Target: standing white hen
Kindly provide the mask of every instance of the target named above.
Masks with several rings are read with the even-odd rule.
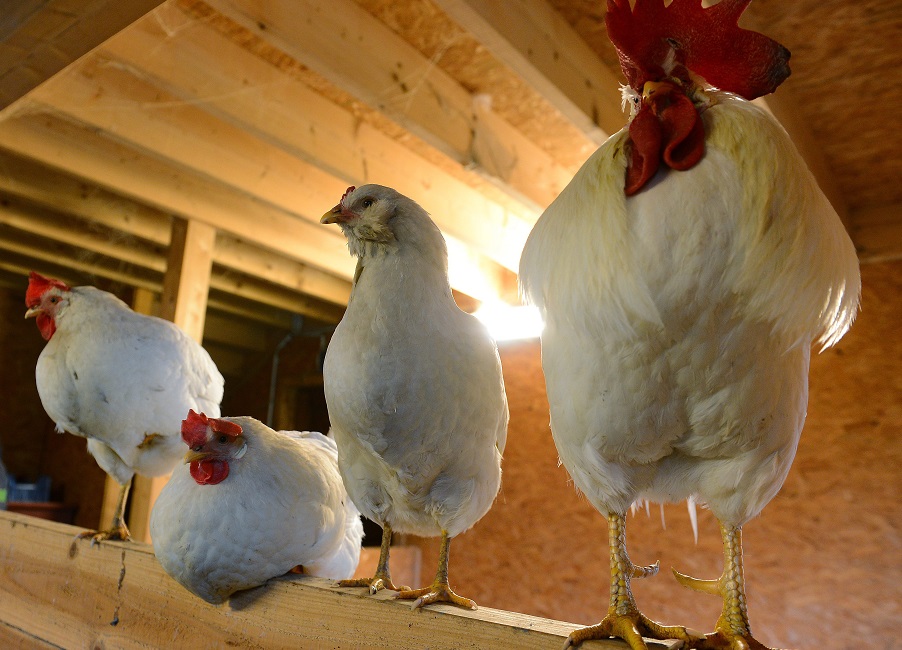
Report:
[[[571,633],[568,646],[590,638],[623,637],[634,650],[647,648],[640,636],[675,637],[701,648],[763,648],[752,636],[747,615],[741,552],[741,525],[759,513],[781,487],[793,460],[805,417],[810,346],[816,341],[828,347],[840,339],[854,319],[861,287],[855,251],[841,223],[783,129],[768,114],[738,96],[705,88],[696,75],[749,99],[771,92],[789,75],[787,50],[764,36],[738,28],[736,21],[750,0],[726,0],[704,9],[701,0],[635,0],[609,0],[606,22],[629,84],[624,95],[634,103],[632,123],[601,146],[537,222],[520,260],[522,290],[545,314],[542,348],[553,435],[561,459],[579,489],[608,518],[612,577],[610,607],[601,624]],[[701,640],[676,627],[664,628],[641,615],[630,590],[630,579],[655,573],[658,567],[634,567],[625,550],[625,513],[637,499],[676,501],[691,498],[707,505],[721,523],[726,567],[720,580],[702,581],[678,575],[684,585],[723,597],[723,610],[714,632]]]
[[[32,272],[26,294],[27,317],[36,317],[38,328],[47,343],[36,364],[36,384],[42,404],[59,431],[87,438],[87,448],[102,469],[122,486],[110,529],[93,534],[94,540],[130,538],[123,514],[134,473],[146,476],[161,476],[169,473],[185,453],[180,436],[181,419],[190,408],[218,415],[225,380],[205,350],[172,323],[159,318],[137,314],[114,295],[89,286],[72,287]]]
[[[332,427],[338,447],[340,470],[349,494],[363,514],[383,526],[381,554],[375,578],[344,583],[348,586],[369,586],[373,594],[383,587],[394,589],[389,572],[389,548],[392,530],[424,536],[443,536],[438,571],[431,588],[400,590],[399,598],[416,598],[415,608],[442,600],[475,609],[475,603],[452,592],[448,579],[448,552],[451,538],[467,530],[488,511],[500,487],[502,455],[506,439],[508,411],[497,347],[482,324],[456,307],[448,280],[446,244],[438,228],[418,204],[392,189],[372,184],[348,189],[339,204],[321,218],[323,223],[338,223],[347,237],[350,251],[358,260],[349,305],[329,344],[324,367],[325,394]]]
[[[359,513],[349,499],[338,472],[336,442],[319,432],[275,431],[251,417],[209,418],[191,411],[182,426],[182,437],[188,448],[184,466],[178,468],[160,494],[150,517],[154,551],[165,571],[194,594],[213,604],[221,603],[236,591],[262,585],[268,580],[301,566],[305,574],[336,579],[351,577],[358,566],[363,530]]]

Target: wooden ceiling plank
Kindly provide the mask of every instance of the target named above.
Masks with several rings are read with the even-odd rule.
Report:
[[[133,240],[128,242],[126,237],[111,238],[108,232],[101,232],[65,215],[60,215],[23,202],[0,191],[0,224],[34,235],[62,242],[72,246],[114,259],[121,259],[129,263],[162,273],[165,271],[164,249],[158,247],[154,250]]]
[[[315,266],[345,278],[351,278],[354,265],[340,236],[332,235],[327,228],[313,224],[218,183],[144,155],[125,145],[104,137],[77,123],[57,116],[50,107],[35,105],[30,110],[0,123],[0,146],[19,154],[173,214],[200,220],[241,239]]]
[[[64,0],[46,0],[39,2],[18,2],[14,8],[4,7],[5,16],[0,31],[0,110],[4,109],[104,41],[159,5],[163,0],[109,0],[75,3]]]
[[[620,82],[570,25],[544,0],[435,0],[445,13],[478,40],[499,60],[505,64],[598,146],[627,122],[621,106]]]
[[[164,246],[169,246],[171,215],[89,184],[30,160],[0,150],[0,199],[6,194],[63,214],[68,214],[95,223],[125,236],[137,237]],[[229,234],[218,233],[213,255],[215,265],[267,280],[313,297],[340,305],[346,305],[350,292],[350,281],[237,239]],[[65,240],[66,229],[61,227],[46,236]],[[158,263],[148,266],[162,272],[164,263],[161,257]],[[93,249],[98,252],[114,256],[111,251]],[[81,243],[81,247],[92,248]]]
[[[486,255],[499,257],[510,270],[515,269],[525,237],[538,215],[538,211],[514,202],[502,206],[430,163],[347,111],[215,32],[206,23],[196,22],[181,26],[174,37],[169,37],[157,21],[142,20],[102,49],[143,73],[153,76],[153,82],[184,101],[195,104],[267,142],[355,184],[373,181],[395,187],[427,207],[444,232],[469,242]],[[531,180],[536,187],[544,187],[548,197],[556,196],[566,179],[561,178],[559,185],[552,187],[547,174],[536,173]],[[262,106],[268,107],[265,119],[258,115]],[[165,19],[173,23],[179,19],[179,14]],[[183,66],[183,60],[192,60],[193,66]],[[177,8],[167,5],[166,12],[175,12]],[[511,238],[510,245],[498,244]]]
[[[85,70],[71,70],[30,95],[36,104],[109,133],[133,147],[174,161],[205,176],[222,180],[246,194],[305,217],[304,227],[317,231],[317,240],[330,240],[331,252],[344,263],[350,261],[340,231],[319,226],[318,217],[335,202],[345,186],[344,182],[328,176],[313,166],[265,144],[241,130],[214,120],[194,106],[182,104],[173,107],[169,101],[161,110],[142,111],[142,107],[161,92],[118,66],[91,61]],[[520,251],[530,229],[529,224],[483,198],[481,215],[460,210],[468,219],[469,230],[479,229],[476,237],[470,240],[480,242],[481,249],[512,270],[517,266]],[[467,193],[460,182],[447,177],[445,181],[453,186],[445,193],[454,202]],[[323,189],[327,187],[342,188],[327,199]]]
[[[476,109],[479,104],[469,92],[427,58],[352,0],[301,0],[291,3],[267,3],[260,0],[209,0],[208,4],[252,33],[321,75],[335,85],[376,109],[464,166],[479,168],[488,176],[500,182],[499,187],[510,187],[520,196],[529,197],[541,208],[549,204],[575,171],[565,169],[512,126],[486,107]],[[555,179],[556,190],[548,192],[549,178]]]

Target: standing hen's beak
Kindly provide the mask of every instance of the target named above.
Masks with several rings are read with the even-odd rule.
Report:
[[[358,216],[339,203],[321,217],[321,224],[345,223]]]
[[[25,315],[25,319],[35,317],[41,313],[42,309],[38,306],[27,309]]]
[[[183,461],[186,464],[188,464],[195,461],[199,461],[209,457],[211,453],[204,451],[199,452],[191,449],[185,454]]]

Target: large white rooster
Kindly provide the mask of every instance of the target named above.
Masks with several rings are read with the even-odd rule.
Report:
[[[358,565],[363,529],[360,516],[347,494],[338,470],[337,449],[334,440],[318,432],[275,431],[251,417],[210,418],[191,411],[181,426],[186,465],[176,469],[155,503],[151,518],[151,530],[155,554],[166,572],[193,593],[211,603],[219,604],[236,591],[255,587],[290,570],[333,579],[351,578]]]
[[[572,632],[567,646],[592,638],[623,637],[634,650],[647,648],[640,636],[681,638],[695,648],[763,648],[752,636],[747,616],[741,553],[741,526],[759,513],[780,489],[793,460],[806,412],[810,345],[832,346],[847,331],[857,311],[861,283],[855,251],[841,223],[782,127],[748,100],[772,92],[789,74],[787,50],[764,36],[738,28],[737,19],[751,0],[726,0],[704,9],[701,0],[636,0],[609,0],[606,22],[628,82],[625,95],[633,104],[632,122],[602,145],[540,218],[526,244],[520,267],[522,290],[544,313],[543,358],[555,445],[576,486],[608,520],[612,577],[610,607],[600,624]],[[658,566],[636,567],[627,557],[624,513],[639,499],[677,501],[690,498],[706,504],[721,522],[726,567],[718,580],[704,581],[677,574],[681,584],[723,597],[723,610],[714,632],[700,639],[680,627],[663,627],[641,615],[630,590],[630,579],[655,573]]]
[[[170,321],[136,313],[114,295],[89,286],[72,287],[32,272],[26,294],[27,317],[36,317],[38,328],[47,343],[36,364],[36,384],[42,404],[59,431],[87,438],[87,448],[102,469],[121,485],[118,503],[110,528],[93,534],[94,540],[130,538],[123,514],[134,473],[146,476],[166,476],[185,454],[180,435],[181,420],[190,408],[218,416],[224,387],[224,380],[206,351]]]

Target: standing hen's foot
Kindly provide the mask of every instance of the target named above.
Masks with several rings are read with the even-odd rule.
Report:
[[[395,586],[391,579],[389,571],[389,562],[390,544],[392,533],[391,527],[387,522],[383,526],[383,531],[380,550],[380,557],[377,566],[376,572],[373,578],[351,579],[338,581],[338,586],[343,587],[367,587],[372,595],[383,589],[387,589],[397,591],[409,590],[409,587],[403,586]]]
[[[721,523],[721,529],[724,553],[724,571],[720,578],[715,580],[699,580],[672,570],[679,583],[693,590],[721,596],[723,600],[722,612],[715,626],[715,631],[707,635],[692,647],[702,650],[774,650],[760,643],[751,634],[747,610],[742,557],[741,527]]]
[[[395,586],[387,573],[383,573],[377,572],[373,578],[366,578],[342,580],[338,582],[338,587],[367,587],[373,596],[379,591],[385,589],[401,592],[410,588],[403,586]]]
[[[77,539],[85,539],[90,538],[92,546],[98,542],[110,540],[113,541],[131,541],[130,532],[124,523],[120,523],[117,527],[116,525],[107,530],[95,531],[85,531],[77,535]]]
[[[643,567],[633,564],[627,554],[625,543],[625,518],[623,514],[613,513],[608,515],[610,562],[611,571],[610,604],[607,615],[596,625],[576,630],[569,635],[564,648],[572,648],[587,640],[617,637],[627,642],[632,650],[649,650],[642,636],[659,640],[672,639],[682,641],[689,649],[704,638],[700,635],[692,632],[681,626],[663,626],[647,618],[638,610],[630,588],[631,579],[653,576],[658,572],[659,564]]]
[[[457,595],[451,588],[448,579],[448,566],[450,546],[450,538],[447,531],[442,530],[442,544],[440,550],[438,568],[435,579],[430,587],[415,590],[407,589],[402,590],[395,598],[402,599],[416,599],[413,605],[414,610],[430,604],[441,602],[446,602],[473,610],[478,608],[474,601]]]
[[[476,603],[469,599],[457,595],[450,587],[447,583],[442,584],[435,581],[430,587],[414,590],[406,589],[399,592],[396,597],[398,599],[416,599],[413,605],[413,609],[418,609],[424,606],[439,602],[445,602],[453,604],[472,610],[478,609]]]

